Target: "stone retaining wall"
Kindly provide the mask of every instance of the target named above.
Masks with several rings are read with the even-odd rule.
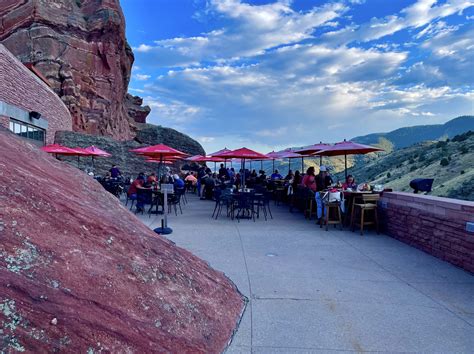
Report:
[[[423,195],[398,192],[385,192],[379,203],[379,208],[384,231],[388,235],[466,270],[474,273],[474,232],[467,232],[467,223],[474,223],[474,202]]]

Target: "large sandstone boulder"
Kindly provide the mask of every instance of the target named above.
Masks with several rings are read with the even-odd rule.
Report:
[[[134,135],[134,118],[137,117],[139,122],[143,122],[149,112],[149,108],[141,108],[141,100],[126,99],[127,90],[134,56],[125,39],[125,20],[118,0],[0,0],[0,41],[17,57],[24,63],[32,63],[48,80],[52,87],[67,105],[73,118],[73,130],[94,134],[110,136],[122,140],[131,139]]]
[[[158,165],[155,163],[145,163],[143,158],[128,150],[148,145],[154,145],[162,143],[191,155],[205,155],[204,150],[200,144],[188,136],[175,130],[168,128],[148,124],[139,126],[135,140],[118,141],[108,137],[92,135],[67,131],[60,131],[55,134],[55,142],[68,147],[87,147],[93,145],[112,154],[111,158],[98,158],[94,159],[95,173],[102,175],[111,168],[111,164],[117,164],[124,175],[134,177],[140,172],[149,172],[156,171]],[[82,171],[91,166],[92,162],[91,157],[79,158],[79,167]],[[75,166],[78,166],[77,158],[73,157],[59,157]],[[177,171],[184,162],[178,162],[169,167]]]
[[[0,352],[26,351],[31,352],[122,352],[133,353],[168,352],[221,352],[226,346],[239,318],[244,302],[234,285],[222,274],[210,268],[205,262],[152,232],[95,181],[76,169],[45,154],[36,147],[6,131],[0,130],[0,285]]]

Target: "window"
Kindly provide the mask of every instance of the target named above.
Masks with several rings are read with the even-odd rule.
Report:
[[[45,130],[32,125],[14,119],[10,119],[9,128],[11,131],[19,136],[32,140],[36,142],[40,145],[44,145],[45,139]]]

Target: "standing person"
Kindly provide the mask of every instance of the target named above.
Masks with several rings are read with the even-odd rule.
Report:
[[[198,170],[197,177],[197,184],[198,196],[201,196],[201,187],[203,182],[202,180],[206,175],[205,168],[204,166],[200,166]]]
[[[314,192],[316,192],[317,188],[315,173],[315,168],[312,166],[308,168],[306,173],[302,180],[301,184],[303,185],[303,186],[308,188]]]
[[[325,215],[326,211],[323,205],[321,194],[322,191],[327,189],[333,182],[331,177],[329,175],[328,170],[326,166],[320,166],[320,171],[316,179],[317,187],[315,195],[316,205],[317,203],[317,216],[321,223],[321,218]]]
[[[117,178],[122,175],[121,172],[117,166],[118,165],[113,164],[111,169],[109,171],[111,175],[111,178]]]
[[[328,169],[326,166],[320,166],[320,171],[316,179],[317,187],[317,191],[321,191],[326,189],[334,182],[329,174]]]

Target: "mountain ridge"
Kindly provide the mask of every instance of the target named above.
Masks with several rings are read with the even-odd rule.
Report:
[[[391,143],[394,149],[399,149],[407,147],[423,141],[438,140],[445,138],[450,138],[470,130],[474,130],[474,115],[464,115],[452,119],[443,124],[421,125],[399,128],[390,132],[380,133],[374,133],[362,136],[358,136],[351,139],[353,141],[364,144],[373,145],[379,144],[381,139],[385,139]]]

